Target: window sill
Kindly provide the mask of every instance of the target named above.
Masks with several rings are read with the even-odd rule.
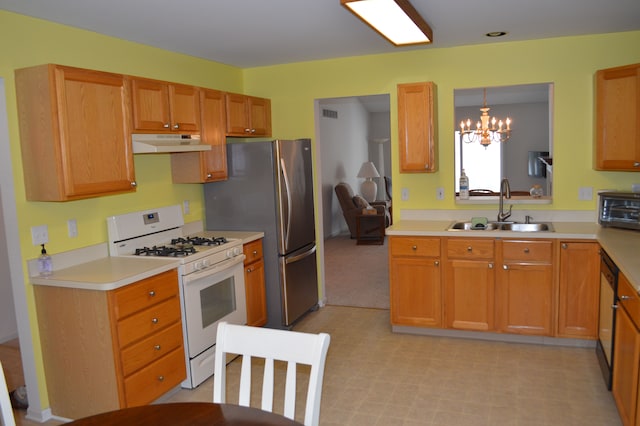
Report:
[[[510,198],[504,198],[504,204],[514,205],[531,204],[552,204],[552,197],[546,196],[538,198],[534,198],[530,196],[513,196]],[[456,196],[456,204],[465,205],[491,204],[495,204],[499,203],[499,196],[473,196],[468,199],[463,200]]]

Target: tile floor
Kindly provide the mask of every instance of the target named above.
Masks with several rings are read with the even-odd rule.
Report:
[[[532,345],[398,334],[390,333],[389,311],[384,310],[328,306],[308,315],[296,326],[296,330],[312,332],[328,332],[332,339],[327,360],[320,421],[321,426],[373,425],[512,426],[562,426],[621,425],[610,391],[606,390],[592,349]],[[181,390],[170,397],[168,401],[211,401],[213,380],[209,379],[196,390]],[[239,372],[240,361],[229,364],[228,398],[232,403],[238,383],[231,379]],[[303,411],[297,410],[296,417],[302,419]],[[304,379],[298,387],[303,390]]]

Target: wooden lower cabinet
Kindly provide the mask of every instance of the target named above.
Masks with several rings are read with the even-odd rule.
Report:
[[[247,325],[254,326],[264,326],[268,321],[266,299],[266,292],[262,243],[262,238],[248,243],[243,246],[243,251],[246,257],[244,262],[245,274],[245,290],[247,317]]]
[[[614,349],[615,348],[614,358],[612,392],[623,426],[640,425],[640,417],[638,411],[640,407],[640,395],[638,391],[640,368],[640,300],[637,292],[631,285],[624,275],[619,274],[618,293],[620,299],[616,317]]]
[[[599,244],[594,241],[559,241],[559,278],[557,336],[571,338],[594,339],[598,338],[598,314],[600,294],[600,271]]]
[[[552,336],[554,290],[553,267],[553,240],[503,240],[498,243],[502,261],[498,268],[496,297],[498,325],[500,331],[517,334],[538,335]]]
[[[35,285],[34,290],[49,401],[53,415],[74,419],[112,410],[150,403],[180,384],[186,376],[177,271],[172,270],[112,291],[102,291]]]
[[[494,240],[477,238],[470,239],[456,238],[446,238],[444,242],[444,291],[445,323],[446,327],[457,329],[479,331],[491,331],[495,329],[494,308],[495,275],[494,264]]]
[[[442,327],[442,306],[440,260],[440,238],[404,237],[390,237],[390,301],[391,321],[393,325],[430,327]]]

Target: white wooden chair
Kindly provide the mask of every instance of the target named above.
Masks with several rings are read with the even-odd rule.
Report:
[[[317,426],[319,422],[320,405],[325,362],[331,336],[325,333],[315,334],[228,324],[224,322],[218,325],[215,358],[213,396],[213,403],[224,403],[226,399],[226,353],[243,355],[239,391],[239,405],[250,406],[252,357],[265,358],[261,409],[269,412],[273,411],[274,375],[274,360],[287,362],[287,368],[284,401],[284,416],[293,420],[295,415],[296,383],[297,364],[311,365],[304,420],[305,426]]]
[[[3,426],[15,426],[15,421],[13,413],[6,381],[1,362],[0,364],[0,417]]]

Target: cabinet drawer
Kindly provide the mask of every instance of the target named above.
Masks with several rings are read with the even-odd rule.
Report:
[[[119,342],[120,349],[146,336],[163,329],[169,325],[180,321],[181,315],[179,298],[174,297],[167,300],[119,321],[117,325]]]
[[[115,319],[120,319],[139,311],[147,308],[159,302],[172,297],[178,297],[178,283],[177,270],[172,270],[154,276],[139,282],[114,291],[112,297]]]
[[[123,374],[125,377],[145,366],[164,356],[168,353],[177,348],[182,348],[183,339],[182,332],[182,324],[179,322],[173,325],[134,344],[121,352]]]
[[[390,252],[391,256],[407,256],[430,257],[440,257],[440,238],[408,237],[390,237]]]
[[[493,259],[494,255],[494,240],[480,239],[456,239],[447,239],[447,257],[454,259]]]
[[[513,261],[518,262],[538,262],[551,263],[552,259],[552,241],[502,241],[503,253],[503,258],[505,262]]]
[[[124,383],[126,404],[127,407],[138,406],[148,404],[167,392],[177,385],[186,378],[186,369],[184,357],[184,350],[181,348],[171,352],[164,357],[146,367],[125,379]]]
[[[640,296],[636,290],[622,273],[620,273],[618,283],[618,295],[620,300],[620,304],[625,308],[636,327],[640,328]]]
[[[259,239],[243,245],[243,252],[246,257],[244,264],[247,265],[256,261],[263,257],[262,239]]]

